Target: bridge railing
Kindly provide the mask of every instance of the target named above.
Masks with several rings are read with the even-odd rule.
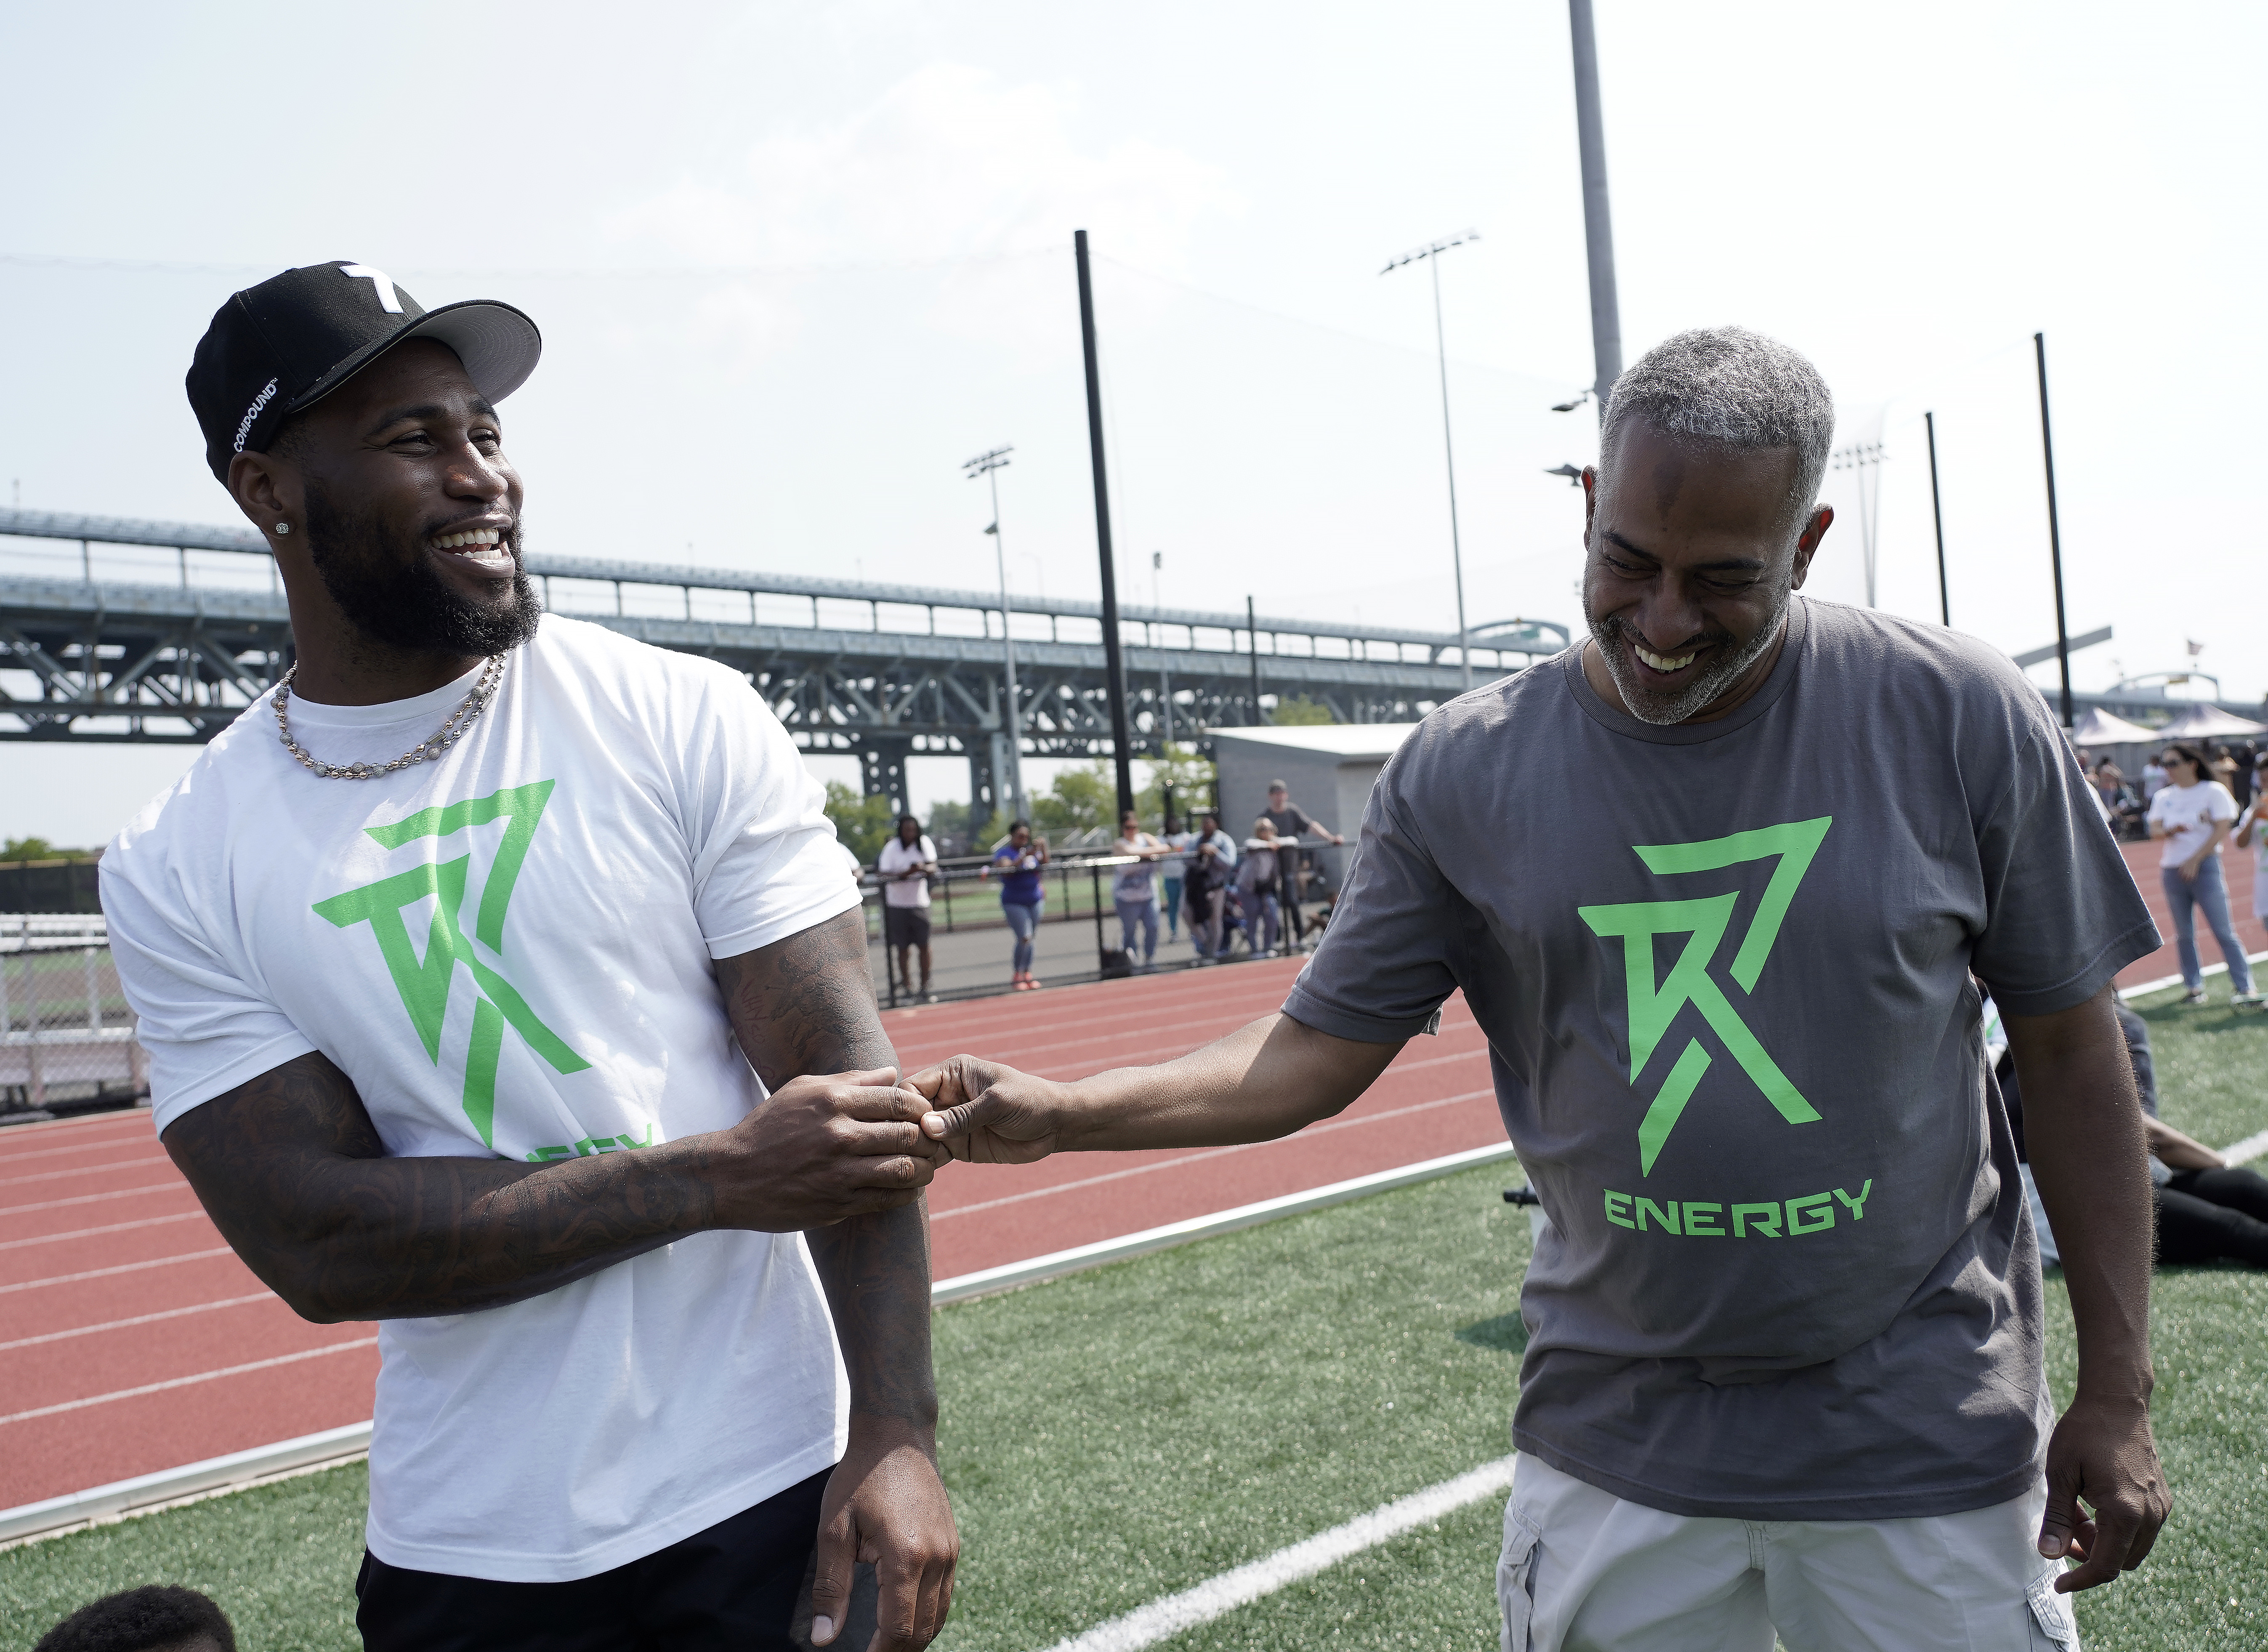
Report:
[[[1010,594],[1005,609],[998,593],[685,565],[554,555],[538,551],[525,559],[549,608],[570,615],[998,639],[1004,622],[1016,641],[1101,644],[1101,604],[1086,599]],[[266,543],[248,528],[0,509],[0,573],[92,584],[175,585],[186,590],[281,591]],[[1454,662],[1459,645],[1456,633],[1121,603],[1122,641],[1130,645],[1217,653],[1433,665]],[[1474,667],[1505,671],[1567,645],[1567,628],[1549,621],[1513,621],[1473,628]]]

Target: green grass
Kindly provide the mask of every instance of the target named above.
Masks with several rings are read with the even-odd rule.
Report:
[[[1511,1166],[1491,1167],[1013,1294],[941,1309],[936,1332],[946,1417],[940,1447],[967,1548],[954,1619],[940,1646],[954,1652],[1024,1652],[1259,1556],[1506,1451],[1520,1339],[1513,1307],[1528,1246],[1524,1215],[1498,1200]],[[2158,1435],[2176,1501],[2176,1515],[2145,1569],[2079,1603],[2089,1648],[2209,1652],[2268,1641],[2268,1478],[2259,1444],[2268,1410],[2268,1275],[2214,1268],[2162,1273],[2154,1301]],[[247,1648],[351,1648],[351,1588],[366,1480],[353,1467],[0,1554],[0,1652],[26,1648],[65,1610],[110,1589],[160,1580],[206,1588],[237,1618]],[[1488,1647],[1497,1633],[1491,1576],[1500,1513],[1483,1502],[1179,1638],[1181,1648]],[[2209,1141],[2231,1140],[2268,1125],[2251,1073],[2268,1071],[2268,1018],[2150,1008],[2169,1119]],[[2070,1316],[2059,1281],[2050,1281],[2051,1377],[2066,1398],[2073,1380]]]

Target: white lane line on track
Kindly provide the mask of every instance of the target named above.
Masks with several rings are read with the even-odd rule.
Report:
[[[128,1389],[0,1416],[0,1427],[62,1413],[373,1346],[379,1339],[370,1337]]]
[[[1292,1136],[1274,1139],[1269,1141],[1234,1144],[1179,1155],[1174,1158],[1099,1175],[930,1213],[933,1222],[1154,1172],[1162,1171],[1226,1155],[1296,1141],[1333,1132],[1392,1119],[1455,1103],[1493,1095],[1493,1090],[1477,1090],[1348,1119],[1336,1119],[1312,1125]]]
[[[20,1205],[0,1206],[0,1218],[153,1193],[190,1191],[187,1182],[177,1178],[171,1182],[81,1195]]]
[[[79,1230],[0,1242],[0,1251],[79,1239],[190,1220],[205,1219],[205,1213],[201,1207],[195,1211]]]
[[[137,1262],[1,1285],[0,1294],[133,1272],[181,1263],[232,1255],[231,1247],[222,1246]]]
[[[119,1139],[102,1138],[86,1140],[66,1146],[43,1147],[18,1152],[13,1151],[14,1142],[11,1132],[0,1132],[0,1143],[4,1143],[9,1150],[0,1156],[11,1164],[31,1160],[99,1151],[119,1146]],[[19,1130],[26,1127],[13,1127]]]
[[[0,1352],[40,1345],[250,1303],[276,1299],[271,1292],[266,1291],[208,1302],[162,1310],[117,1320],[0,1342]]]
[[[1454,1479],[1410,1494],[1258,1560],[1221,1574],[1189,1589],[1158,1600],[1059,1642],[1052,1652],[1135,1652],[1207,1623],[1417,1528],[1510,1487],[1516,1457],[1509,1455]]]
[[[28,1175],[0,1177],[0,1188],[71,1177],[100,1174],[114,1169],[170,1162],[166,1156],[161,1153],[108,1162],[39,1172]]]

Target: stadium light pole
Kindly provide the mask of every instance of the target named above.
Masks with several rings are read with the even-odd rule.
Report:
[[[2035,342],[2057,626],[2057,654],[2060,675],[2060,707],[2062,726],[2067,730],[2074,725],[2074,711],[2070,667],[2064,582],[2060,552],[2058,512],[2053,460],[2043,333],[2035,333]]]
[[[1931,480],[1933,513],[1940,590],[1941,623],[1950,628],[1949,586],[1943,530],[1937,452],[1934,433],[1933,411],[1926,411],[1925,418]]]
[[[1594,380],[1592,395],[1602,429],[1609,395],[1622,371],[1622,352],[1595,42],[1591,0],[1569,0],[1572,53],[1578,119],[1580,156],[1594,352]]]
[[[1101,615],[1108,706],[1112,729],[1118,811],[1121,817],[1135,809],[1130,765],[1130,734],[1105,462],[1105,447],[1087,232],[1076,230],[1074,241],[1101,589]]]
[[[996,471],[1009,465],[1012,446],[1003,446],[966,461],[961,468],[969,481],[982,477],[988,481],[994,520],[983,531],[994,538],[1000,588],[1006,704],[1008,775],[1012,818],[1028,818],[1020,762],[1020,719],[1015,662],[1011,628],[1012,611],[1000,525]]]
[[[1439,256],[1450,248],[1479,239],[1477,231],[1469,230],[1460,235],[1436,241],[1390,262],[1380,272],[1381,276],[1420,260],[1428,263],[1431,271],[1435,313],[1442,407],[1459,645],[1463,690],[1469,692],[1472,687],[1455,486],[1442,305],[1439,276]]]

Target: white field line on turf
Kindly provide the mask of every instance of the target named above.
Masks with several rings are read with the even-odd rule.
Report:
[[[0,1294],[143,1271],[147,1269],[234,1254],[229,1246],[223,1246],[132,1263],[17,1282],[0,1286]]]
[[[1052,1652],[1134,1652],[1211,1621],[1404,1533],[1506,1489],[1512,1483],[1516,1457],[1509,1456],[1390,1503],[1263,1559],[1223,1574],[1189,1589],[1160,1599],[1059,1642]]]
[[[1494,1095],[1492,1090],[1478,1090],[1355,1117],[1333,1120],[1310,1126],[1297,1134],[1262,1142],[1241,1143],[1182,1154],[1177,1157],[942,1211],[931,1212],[932,1225],[941,1221],[1174,1168],[1252,1149],[1303,1139],[1328,1132],[1383,1121]]]
[[[0,1353],[255,1302],[275,1299],[270,1292],[264,1289],[260,1292],[217,1301],[148,1313],[130,1317],[0,1342]]]
[[[379,1339],[370,1337],[143,1385],[130,1389],[63,1402],[0,1417],[2,1426],[77,1410],[361,1348],[374,1346]]]
[[[2268,1154],[2268,1131],[2263,1131],[2242,1139],[2221,1150],[2221,1156],[2232,1165],[2242,1164]]]
[[[2128,1001],[2155,992],[2183,985],[2183,977],[2178,973],[2118,990],[2120,999]],[[2226,962],[2202,966],[2200,974],[2205,977],[2228,973]],[[2248,962],[2253,964],[2268,963],[2268,951],[2257,955],[2248,955]]]

